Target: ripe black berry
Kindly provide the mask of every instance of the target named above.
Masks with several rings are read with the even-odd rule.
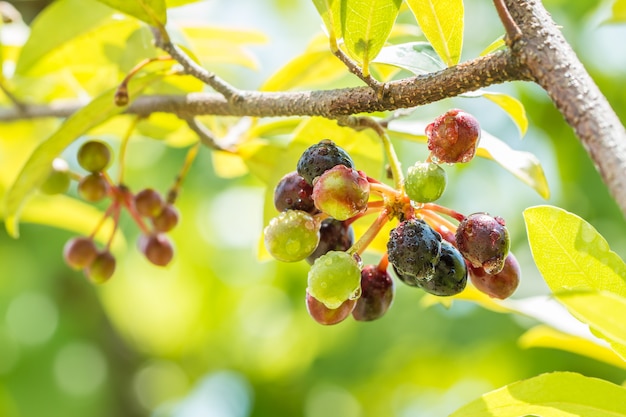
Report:
[[[312,185],[315,178],[337,165],[344,165],[350,168],[354,167],[353,161],[347,153],[342,149],[336,146],[335,143],[328,139],[324,139],[318,143],[313,145],[306,149],[300,158],[297,165],[297,171],[308,183]]]
[[[320,232],[320,241],[313,253],[306,258],[307,262],[312,265],[316,259],[330,251],[347,251],[354,243],[354,232],[352,227],[344,222],[331,218],[327,218],[321,223]]]
[[[387,246],[389,260],[399,273],[407,278],[414,277],[417,279],[427,279],[434,273],[435,265],[438,263],[441,251],[441,243],[442,239],[440,234],[422,220],[416,219],[410,219],[402,222],[394,229],[391,231],[389,240]]]
[[[472,282],[477,289],[493,298],[505,299],[511,296],[519,285],[521,274],[521,270],[518,262],[513,253],[509,253],[505,261],[503,269],[499,272],[495,274],[487,274],[483,268],[476,268],[469,265],[470,278]]]
[[[495,274],[501,271],[504,266],[505,260],[509,252],[510,242],[509,234],[503,219],[499,217],[493,217],[485,213],[475,213],[470,215],[460,222],[455,236],[458,248],[466,260],[470,262],[474,267],[481,267],[489,274]]]
[[[439,296],[451,296],[460,293],[465,287],[467,282],[468,270],[464,259],[460,252],[452,245],[446,241],[442,241],[441,250],[441,255],[438,262],[435,266],[435,271],[430,279],[418,281],[418,286],[428,293]]]
[[[377,265],[366,265],[361,272],[361,294],[352,313],[355,320],[362,321],[371,321],[382,317],[388,309],[392,302],[394,293],[394,284],[392,279],[386,270],[379,269]]]
[[[313,188],[304,178],[295,171],[285,175],[276,186],[274,193],[274,204],[276,209],[280,212],[287,210],[300,210],[315,214],[316,210],[312,196]]]

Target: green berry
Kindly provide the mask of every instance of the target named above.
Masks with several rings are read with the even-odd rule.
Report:
[[[339,308],[346,300],[359,298],[360,292],[360,288],[361,272],[358,264],[354,257],[347,252],[335,251],[331,251],[316,259],[309,272],[308,277],[308,286],[307,290],[313,297],[321,302],[328,308],[332,310]]]
[[[320,239],[320,222],[315,219],[312,215],[306,212],[298,210],[288,210],[281,213],[270,221],[269,225],[264,230],[264,237],[265,245],[269,253],[276,259],[285,262],[293,262],[305,259],[308,256],[314,251],[318,244]]]
[[[51,171],[45,181],[40,187],[41,191],[46,194],[59,194],[64,193],[68,190],[71,180],[68,164],[62,159],[56,158],[53,162]]]
[[[84,177],[79,181],[78,188],[78,192],[81,197],[87,201],[92,202],[96,202],[102,200],[107,195],[108,189],[108,184],[102,174],[98,173],[94,173]]]
[[[338,165],[324,172],[320,177],[316,179],[313,188],[313,199],[316,207],[320,210],[334,218],[341,221],[346,220],[366,210],[369,197],[370,186],[366,177],[361,173],[351,168],[342,165]]]
[[[81,146],[78,152],[77,157],[78,162],[81,167],[86,170],[93,173],[100,172],[107,168],[111,159],[111,151],[109,145],[100,141],[88,141]]]
[[[437,164],[426,162],[417,162],[415,165],[409,168],[405,182],[405,190],[410,199],[416,202],[424,203],[433,202],[440,198],[446,188],[447,178],[445,170]]]

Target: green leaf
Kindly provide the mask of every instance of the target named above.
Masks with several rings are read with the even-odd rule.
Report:
[[[621,368],[626,369],[626,361],[612,350],[605,344],[600,344],[586,338],[571,334],[564,333],[549,326],[541,324],[534,327],[525,332],[520,338],[518,342],[522,348],[538,347],[559,349],[595,359]]]
[[[36,148],[23,167],[17,178],[8,191],[4,203],[5,223],[7,230],[11,236],[15,237],[19,236],[18,225],[18,213],[28,195],[40,186],[45,180],[52,162],[63,150],[81,135],[110,118],[123,112],[126,107],[115,106],[113,98],[115,93],[115,88],[107,91],[67,119],[58,130]],[[135,78],[129,87],[129,96],[131,101],[144,89],[150,84],[162,78],[163,74],[152,74],[141,78]]]
[[[566,372],[556,372],[540,375],[530,379],[516,382],[491,392],[457,410],[449,417],[511,417],[532,416],[551,417],[582,416],[588,417],[626,416],[626,389],[604,380],[584,376],[579,374]]]
[[[386,64],[395,66],[409,71],[416,75],[425,74],[438,71],[445,68],[445,64],[441,60],[433,48],[432,45],[426,42],[411,42],[402,44],[384,47],[373,62]]]
[[[586,290],[609,291],[626,298],[626,265],[618,255],[611,251],[607,242],[591,225],[578,216],[556,207],[548,206],[538,206],[525,209],[524,214],[529,242],[534,260],[544,279],[554,294],[567,290]]]
[[[526,134],[528,126],[528,120],[524,106],[520,101],[513,97],[502,93],[492,92],[484,90],[477,90],[477,91],[466,93],[461,96],[466,97],[483,97],[491,101],[501,107],[511,118],[516,125],[522,137]]]
[[[480,54],[480,56],[484,56],[496,51],[506,48],[506,44],[503,36],[501,36],[485,48]]]
[[[345,0],[346,8],[343,24],[343,35],[344,43],[349,55],[359,63],[365,75],[369,75],[369,64],[380,52],[392,29],[399,11],[401,0]]]
[[[538,159],[531,153],[512,149],[506,143],[485,131],[482,131],[480,141],[476,153],[477,156],[493,160],[520,180],[531,187],[541,196],[547,199],[550,193],[546,178],[542,167]],[[427,143],[427,138],[423,133],[425,129],[425,124],[413,123],[409,123],[394,121],[388,130],[389,134],[400,139],[409,140],[423,143]]]
[[[433,46],[435,50],[444,62],[449,66],[456,65],[460,60],[463,41],[464,11],[463,0],[449,0],[445,1],[435,0],[407,0],[408,5],[415,16],[419,25],[427,39]]]
[[[164,26],[167,20],[165,0],[97,0],[102,3],[145,22],[149,24],[154,24],[158,26]]]
[[[168,9],[178,7],[192,3],[194,3],[199,1],[201,0],[166,0],[166,5]]]
[[[568,308],[571,313],[582,322],[588,324],[592,330],[602,338],[606,340],[610,343],[626,347],[626,322],[624,319],[626,316],[626,298],[607,291],[580,291],[576,290],[556,293],[555,297]]]
[[[626,22],[626,0],[616,0],[612,8],[612,15],[609,21],[612,22]]]
[[[16,65],[16,74],[24,74],[43,57],[61,47],[68,42],[102,24],[110,19],[114,11],[107,7],[100,4],[96,1],[86,0],[60,0],[53,3],[42,11],[33,22],[31,26],[31,32],[27,41],[23,47]]]
[[[324,23],[332,43],[334,43],[343,36],[342,27],[342,18],[341,16],[343,0],[312,0],[318,12]]]

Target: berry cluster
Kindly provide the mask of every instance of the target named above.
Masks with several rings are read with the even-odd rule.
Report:
[[[138,248],[153,265],[166,266],[172,260],[174,252],[173,246],[166,234],[177,225],[179,218],[178,210],[173,206],[174,193],[166,200],[155,190],[148,188],[134,194],[123,184],[116,185],[106,172],[111,162],[112,153],[109,145],[102,141],[91,140],[82,145],[77,154],[77,162],[87,173],[83,175],[71,173],[64,161],[57,159],[47,180],[40,189],[49,194],[66,192],[73,177],[78,180],[77,191],[80,197],[89,202],[98,202],[108,197],[111,201],[102,220],[89,237],[74,237],[67,242],[63,250],[65,262],[72,268],[78,270],[82,269],[89,280],[95,283],[104,283],[110,279],[116,269],[116,259],[110,251],[111,242],[119,221],[122,208],[126,209],[142,231],[138,241]],[[99,249],[93,238],[108,217],[113,219],[115,228],[104,248]]]
[[[307,311],[317,322],[327,325],[338,323],[350,316],[359,321],[375,320],[385,314],[394,298],[394,281],[387,270],[391,268],[401,282],[437,296],[452,296],[464,290],[469,277],[477,289],[492,297],[503,299],[509,297],[518,286],[520,275],[519,266],[513,254],[509,252],[510,238],[503,219],[482,212],[467,216],[433,202],[440,198],[447,185],[446,171],[437,163],[467,163],[473,158],[480,136],[480,126],[473,116],[461,110],[453,109],[438,118],[426,128],[430,157],[409,168],[406,177],[399,180],[395,189],[356,169],[350,156],[330,140],[324,139],[305,150],[298,162],[296,170],[285,175],[274,188],[274,203],[279,214],[272,219],[264,231],[264,239],[267,250],[276,259],[287,262],[306,260],[311,265],[306,292]],[[387,240],[387,250],[377,265],[363,265],[361,255],[387,221],[395,218],[399,221]],[[356,242],[351,223],[371,213],[378,213],[376,220]]]

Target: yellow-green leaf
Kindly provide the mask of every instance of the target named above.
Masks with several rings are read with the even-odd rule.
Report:
[[[505,48],[506,46],[503,36],[501,36],[485,48],[480,54],[480,56],[484,56],[501,49]]]
[[[565,291],[556,293],[555,296],[560,302],[564,304],[573,315],[581,321],[589,325],[592,330],[600,337],[606,340],[610,343],[626,347],[626,308],[626,298],[608,291]]]
[[[613,350],[606,345],[602,345],[585,338],[578,336],[561,332],[549,326],[541,324],[534,327],[525,332],[520,338],[518,342],[522,348],[526,348],[537,347],[558,349],[571,352],[626,369],[626,362]]]
[[[80,35],[88,32],[110,19],[115,11],[93,0],[60,0],[53,3],[42,11],[33,22],[31,26],[31,32],[20,53],[16,66],[15,74],[24,74],[43,57],[59,48]],[[64,24],[60,25],[61,20]]]
[[[433,46],[435,50],[444,62],[449,66],[456,65],[460,60],[463,41],[464,11],[463,0],[407,0],[408,5],[415,16],[419,25],[427,39]]]
[[[136,18],[150,24],[161,26],[165,25],[167,18],[165,0],[97,0],[111,7]]]
[[[554,294],[573,289],[586,290],[609,291],[626,298],[626,265],[617,254],[610,250],[608,243],[591,225],[578,216],[556,207],[548,206],[537,206],[526,209],[524,213],[529,242],[534,260],[544,279]]]
[[[58,130],[36,148],[23,167],[17,178],[8,191],[4,203],[5,224],[9,234],[15,237],[19,236],[18,227],[18,215],[21,207],[28,195],[40,186],[45,180],[52,162],[65,148],[85,132],[112,117],[124,111],[125,107],[116,106],[113,99],[115,92],[115,88],[107,91],[67,119]],[[129,86],[129,94],[131,101],[145,88],[150,84],[162,78],[162,74],[152,74],[147,76],[135,79]]]
[[[335,44],[338,39],[342,38],[343,34],[342,29],[342,18],[341,14],[342,8],[342,0],[312,0],[315,6],[324,23],[332,43]]]
[[[626,416],[626,389],[622,387],[601,379],[587,377],[579,374],[567,372],[555,372],[516,382],[486,394],[456,411],[449,417],[521,417],[525,416],[558,417],[574,416],[597,417],[614,416],[612,417]]]
[[[345,0],[345,14],[343,18],[343,37],[345,46],[349,55],[360,64],[364,74],[369,75],[369,64],[378,54],[384,45],[392,29],[399,11],[401,0]]]
[[[524,106],[520,101],[513,97],[506,94],[496,92],[492,92],[484,90],[478,90],[473,92],[463,94],[464,97],[483,97],[491,101],[496,104],[506,112],[516,125],[522,138],[526,134],[528,126],[528,120]]]

